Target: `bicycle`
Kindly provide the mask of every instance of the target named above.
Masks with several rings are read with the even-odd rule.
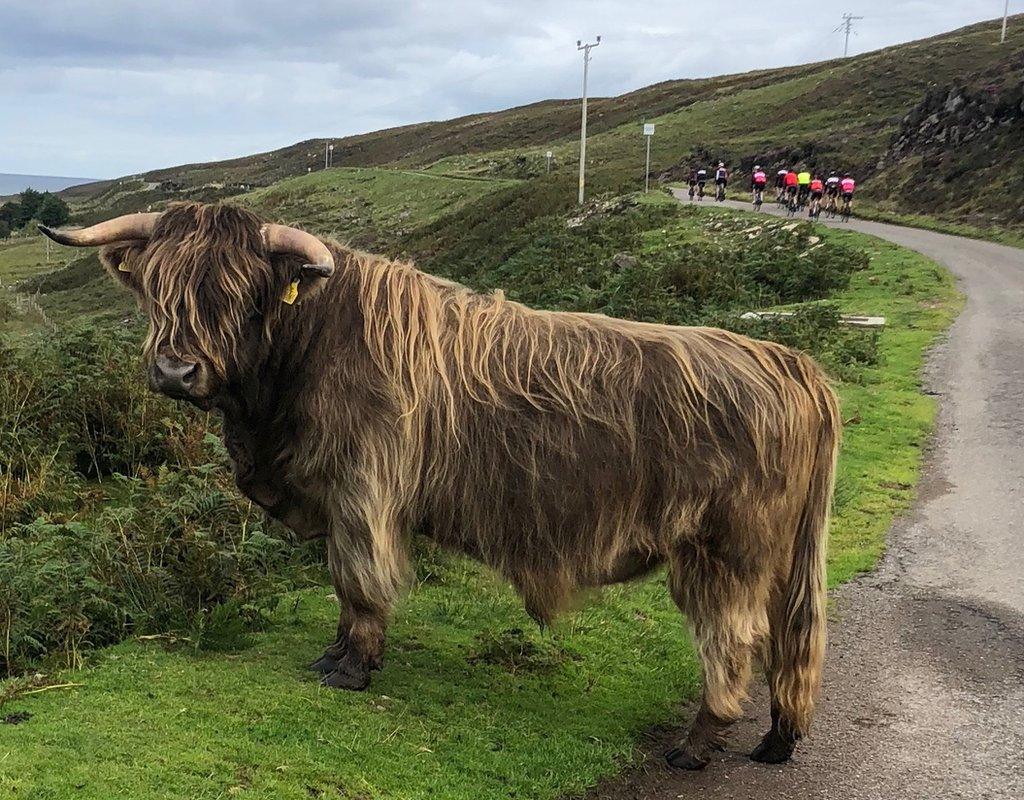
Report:
[[[688,194],[690,202],[693,202],[695,197],[696,191],[696,184],[692,182],[689,186],[689,190]]]
[[[776,199],[776,203],[777,207],[781,210],[785,204],[785,200],[786,192],[784,186],[779,186],[781,187],[777,187]]]
[[[842,208],[841,211],[841,222],[848,222],[850,218],[852,210],[852,195],[844,195]]]
[[[726,196],[724,183],[717,183],[716,196],[716,202],[720,202],[724,201]]]
[[[838,211],[837,200],[835,194],[830,194],[825,206],[825,215],[827,219],[834,219],[836,216]]]
[[[753,193],[753,205],[755,211],[760,211],[763,201],[763,188],[759,186],[754,188]]]
[[[806,206],[809,195],[809,187],[806,185],[800,185],[798,189],[797,202],[798,210],[801,210]]]
[[[815,197],[811,199],[808,217],[811,219],[816,220],[820,217],[821,211],[821,202],[820,198]]]
[[[697,194],[697,198],[698,202],[702,201],[705,195],[704,188],[705,185],[704,182],[698,182],[697,186],[698,188]]]
[[[799,210],[798,197],[796,190],[788,193],[788,201],[786,207],[788,217],[794,217]]]

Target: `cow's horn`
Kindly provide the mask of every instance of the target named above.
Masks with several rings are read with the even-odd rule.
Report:
[[[333,274],[335,267],[333,256],[327,246],[316,237],[304,231],[287,226],[275,224],[266,224],[261,228],[268,251],[278,254],[294,254],[305,259],[307,268],[311,268],[320,276],[326,278]]]
[[[38,225],[39,230],[51,239],[61,244],[75,247],[98,246],[123,241],[144,241],[150,238],[160,213],[136,213],[118,217],[92,226],[76,230],[64,231],[56,231],[44,225]]]

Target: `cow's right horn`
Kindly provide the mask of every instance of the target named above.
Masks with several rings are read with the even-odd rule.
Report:
[[[68,231],[56,231],[44,225],[38,225],[39,230],[49,238],[61,244],[76,247],[99,246],[115,242],[128,241],[144,241],[150,238],[160,213],[136,213],[118,217],[86,228]]]
[[[306,260],[305,268],[324,278],[330,277],[335,271],[334,259],[329,248],[315,236],[299,229],[277,224],[265,224],[261,230],[268,250],[273,253],[297,255]]]

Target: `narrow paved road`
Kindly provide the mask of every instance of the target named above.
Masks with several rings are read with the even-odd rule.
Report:
[[[755,690],[749,717],[738,725],[730,749],[700,774],[679,773],[664,766],[660,755],[679,731],[658,731],[644,747],[651,754],[642,766],[599,787],[589,795],[595,800],[703,798],[840,798],[852,800],[1024,798],[1024,366],[1024,250],[919,230],[855,220],[845,226],[917,250],[949,268],[958,278],[968,303],[946,340],[929,359],[927,384],[941,398],[937,429],[915,508],[890,532],[888,553],[876,572],[845,585],[836,594],[823,696],[813,732],[788,766],[764,767],[745,758],[768,725],[766,692]]]

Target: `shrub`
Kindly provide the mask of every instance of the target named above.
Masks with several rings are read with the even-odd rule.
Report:
[[[259,608],[283,591],[319,578],[322,571],[311,548],[295,548],[292,537],[236,492],[226,455],[208,415],[179,409],[147,390],[139,372],[137,334],[121,329],[78,327],[29,342],[22,348],[0,347],[0,670],[12,672],[43,658],[70,666],[78,663],[83,648],[110,643],[139,632],[194,631],[197,644],[209,645],[223,633],[237,639],[238,629],[260,623]]]

